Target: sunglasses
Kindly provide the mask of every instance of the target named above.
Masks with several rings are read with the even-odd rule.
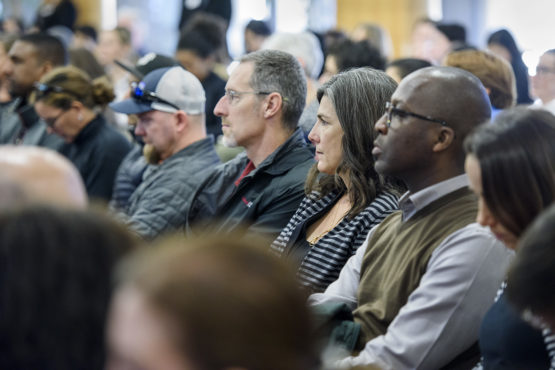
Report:
[[[155,93],[145,89],[145,82],[132,82],[131,85],[131,95],[134,99],[145,102],[156,102],[171,106],[173,108],[179,111],[181,109],[174,104],[156,95]]]
[[[36,100],[39,100],[43,98],[47,95],[53,92],[58,93],[65,93],[74,96],[75,94],[71,92],[66,90],[59,86],[45,84],[43,83],[36,82],[33,84],[36,95]]]

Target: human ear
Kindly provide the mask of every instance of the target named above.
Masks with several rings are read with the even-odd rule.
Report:
[[[442,127],[438,133],[433,147],[433,151],[435,152],[439,152],[447,149],[453,142],[455,138],[455,134],[453,129],[449,127]]]
[[[270,94],[269,95],[264,105],[264,118],[270,118],[278,113],[281,109],[283,104],[283,100],[282,96],[278,93],[274,92]]]

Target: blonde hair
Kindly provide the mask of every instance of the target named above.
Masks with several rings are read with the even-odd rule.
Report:
[[[86,107],[90,109],[97,107],[103,107],[113,100],[115,96],[112,85],[108,78],[104,76],[91,80],[87,73],[77,67],[71,66],[66,66],[53,69],[42,78],[39,83],[45,85],[49,88],[44,91],[36,91],[33,98],[34,101],[41,101],[48,105],[54,106],[65,109],[69,108],[72,102],[76,100],[80,102]]]
[[[459,68],[467,71],[475,75],[489,91],[489,97],[492,106],[498,109],[504,109],[514,106],[516,102],[516,79],[511,65],[503,59],[489,52],[476,50],[464,50],[450,53],[445,60],[444,65]]]

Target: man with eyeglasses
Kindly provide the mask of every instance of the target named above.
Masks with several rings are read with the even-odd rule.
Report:
[[[9,51],[9,60],[6,67],[10,92],[15,99],[12,103],[4,107],[0,113],[0,144],[33,145],[45,147],[60,151],[65,147],[63,139],[56,135],[47,133],[45,124],[35,112],[33,105],[28,102],[34,88],[34,84],[53,68],[65,65],[67,60],[66,50],[60,40],[50,35],[38,33],[25,35],[16,40]]]
[[[275,50],[264,50],[248,54],[242,57],[237,67],[233,70],[227,83],[225,93],[214,108],[214,113],[222,119],[223,134],[227,145],[237,145],[245,148],[245,152],[216,169],[199,187],[187,215],[187,233],[214,231],[223,232],[246,228],[248,232],[275,238],[293,215],[304,195],[304,183],[308,170],[314,163],[312,154],[305,141],[301,129],[297,127],[299,118],[305,106],[306,84],[304,73],[298,61],[290,54]]]
[[[209,170],[220,162],[215,150],[212,137],[207,137],[204,112],[205,94],[201,84],[192,74],[179,66],[155,69],[147,74],[141,82],[131,84],[131,98],[109,105],[114,111],[127,114],[134,114],[138,117],[134,132],[154,151],[147,157],[151,162],[143,174],[143,180],[130,197],[128,206],[120,214],[135,232],[145,238],[151,239],[165,233],[179,229],[185,222],[184,217],[194,191],[207,175]]]
[[[370,231],[365,242],[343,268],[338,279],[323,293],[312,295],[309,300],[312,305],[346,304],[352,311],[355,325],[361,327],[355,355],[338,361],[340,366],[375,365],[382,369],[417,369],[470,368],[480,359],[476,344],[481,320],[492,302],[512,255],[489,231],[476,223],[477,201],[469,189],[464,167],[463,140],[473,128],[490,118],[491,108],[486,90],[477,78],[468,72],[452,67],[429,67],[415,72],[403,79],[387,105],[387,111],[375,125],[376,137],[373,150],[376,170],[381,174],[402,180],[409,189],[399,201],[400,209]]]
[[[535,108],[539,108],[547,110],[554,114],[555,114],[555,49],[550,49],[541,56],[537,67],[535,76],[532,77],[531,86],[532,93],[538,100],[530,107]]]

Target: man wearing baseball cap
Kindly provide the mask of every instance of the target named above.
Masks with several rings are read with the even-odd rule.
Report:
[[[131,84],[131,97],[120,102],[109,104],[114,111],[129,114],[135,114],[138,118],[134,134],[143,138],[144,144],[149,144],[154,153],[149,157],[157,159],[145,171],[142,182],[132,195],[123,216],[132,229],[145,238],[151,239],[165,232],[174,230],[185,223],[184,216],[194,190],[204,179],[207,170],[219,163],[219,159],[214,149],[213,140],[206,135],[204,107],[205,101],[205,93],[198,79],[181,67],[177,66],[154,70],[147,74],[141,82]]]

